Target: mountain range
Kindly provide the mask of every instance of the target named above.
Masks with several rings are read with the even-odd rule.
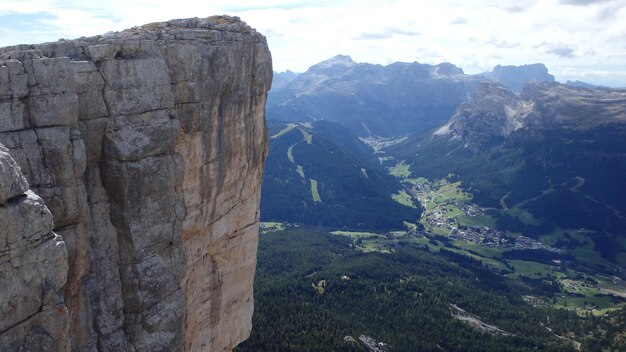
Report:
[[[274,194],[281,193],[289,204],[302,203],[306,206],[270,207],[268,199],[263,202],[265,219],[302,222],[312,224],[357,228],[363,224],[352,219],[371,219],[366,227],[374,227],[373,213],[398,215],[380,227],[396,227],[405,222],[414,222],[415,212],[380,210],[389,204],[397,208],[403,186],[384,176],[385,168],[406,165],[405,177],[426,177],[433,180],[453,175],[478,205],[495,212],[495,226],[501,230],[535,237],[551,244],[568,242],[564,234],[578,232],[590,239],[575,250],[599,253],[604,268],[626,264],[624,231],[626,227],[626,143],[626,91],[593,86],[579,82],[557,83],[543,64],[495,67],[493,71],[477,75],[468,75],[452,64],[395,63],[385,66],[354,62],[350,57],[341,55],[319,63],[300,75],[288,74],[288,83],[270,91],[266,115],[271,122],[270,129],[274,131],[271,140],[264,187]],[[342,169],[348,183],[356,184],[367,179],[359,169],[366,166],[369,177],[378,179],[374,188],[355,187],[383,202],[360,207],[362,194],[334,183],[340,178],[330,176]],[[351,216],[339,216],[332,220],[315,212],[321,207],[336,211],[323,201],[339,195],[345,212],[350,212]],[[312,200],[310,177],[318,181],[321,202]],[[313,144],[303,142],[307,133],[315,136]],[[419,207],[418,200],[409,196],[405,202]],[[376,147],[376,151],[359,142],[358,138]],[[287,159],[288,148],[298,162]],[[298,174],[303,167],[306,178]],[[349,145],[336,146],[351,140]]]
[[[464,101],[480,79],[465,74],[460,68],[448,63],[433,65],[414,63],[395,63],[385,66],[354,62],[350,57],[340,55],[317,64],[298,76],[282,88],[273,89],[268,97],[267,110],[268,119],[302,122],[324,119],[342,124],[357,136],[383,136],[388,137],[422,130],[434,127],[447,120],[458,104]]]
[[[520,95],[515,94],[497,82],[480,82],[470,101],[460,105],[447,123],[436,130],[414,135],[386,150],[398,159],[410,161],[412,171],[419,175],[437,178],[453,173],[459,175],[477,203],[483,206],[500,209],[502,213],[498,220],[499,228],[535,236],[561,231],[586,231],[603,258],[615,264],[626,265],[624,254],[626,219],[626,143],[626,91],[620,90],[583,88],[555,83],[536,83],[527,85]]]
[[[310,67],[306,72],[297,75],[290,71],[275,73],[273,86],[267,101],[267,119],[297,122],[304,122],[324,119],[340,123],[349,128],[351,132],[360,137],[373,136],[390,137],[418,132],[436,127],[447,121],[459,104],[467,100],[479,82],[485,79],[497,80],[517,93],[530,80],[553,82],[554,78],[543,64],[536,64],[520,66],[497,66],[490,72],[470,76],[453,64],[443,63],[435,65],[397,62],[386,66],[354,62],[349,56],[338,55]]]
[[[539,62],[535,64],[531,64],[518,66],[508,65],[498,65],[490,72],[484,74],[485,78],[499,82],[512,91],[518,93],[522,91],[524,87],[529,81],[550,82],[554,82],[555,80],[554,76],[549,73],[547,67]]]
[[[358,63],[346,56],[338,56],[315,65],[302,74],[277,73],[267,107],[270,146],[264,176],[261,205],[262,233],[260,237],[252,336],[238,351],[416,351],[624,351],[623,331],[626,324],[626,182],[626,91],[593,86],[580,81],[557,83],[544,65],[500,66],[480,75],[468,75],[452,64],[397,63],[386,66]]]

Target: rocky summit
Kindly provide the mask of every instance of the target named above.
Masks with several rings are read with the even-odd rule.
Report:
[[[252,292],[258,234],[260,187],[268,141],[263,111],[272,76],[271,57],[264,37],[233,16],[178,20],[151,24],[101,36],[37,45],[22,45],[0,49],[0,187],[0,351],[229,351],[250,334],[253,307]]]
[[[530,82],[519,96],[496,81],[482,81],[477,87],[470,100],[460,105],[447,124],[436,130],[434,135],[443,135],[450,134],[454,137],[459,138],[468,146],[474,148],[488,144],[499,137],[506,137],[523,128],[530,130],[557,128],[582,131],[610,125],[615,126],[622,126],[626,120],[626,91],[617,89],[593,88],[579,87],[549,82]]]
[[[527,117],[534,106],[533,101],[525,101],[496,81],[482,81],[477,87],[470,100],[460,105],[452,116],[449,122],[435,131],[434,135],[443,135],[450,134],[463,140],[467,146],[476,147],[487,143],[498,137],[505,137],[526,125]]]
[[[536,63],[537,64],[532,64],[517,66],[508,65],[504,66],[498,65],[492,71],[485,74],[486,78],[498,81],[515,93],[520,93],[528,83],[532,81],[539,82],[555,82],[554,76],[548,73],[548,69],[544,64]]]

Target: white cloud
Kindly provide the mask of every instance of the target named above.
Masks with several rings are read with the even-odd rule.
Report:
[[[595,5],[602,3],[610,2],[613,0],[560,0],[560,3],[568,5],[582,6]]]
[[[350,55],[357,61],[386,64],[392,61],[416,61],[435,64],[441,61],[452,62],[470,73],[483,72],[498,64],[518,64],[544,62],[559,79],[573,79],[579,69],[581,79],[599,79],[606,76],[589,72],[611,72],[592,69],[589,65],[626,65],[626,0],[593,1],[589,0],[517,0],[514,5],[497,0],[448,0],[433,2],[418,2],[406,0],[334,0],[291,0],[242,0],[235,2],[223,0],[204,1],[138,0],[83,1],[71,0],[0,0],[0,46],[28,42],[36,42],[98,34],[171,18],[200,17],[225,13],[239,16],[267,36],[276,69],[302,71],[320,61],[340,53]],[[36,26],[6,27],[16,15],[32,16],[46,14],[37,20],[45,30]]]
[[[557,56],[557,57],[564,58],[571,58],[575,57],[575,49],[567,46],[565,45],[550,45],[546,50],[546,52]]]

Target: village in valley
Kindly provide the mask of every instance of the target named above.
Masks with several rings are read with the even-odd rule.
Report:
[[[439,180],[432,182],[424,178],[417,179],[405,179],[403,183],[411,185],[410,192],[422,204],[423,212],[420,222],[425,227],[426,231],[449,237],[450,239],[466,241],[488,247],[496,248],[545,250],[559,252],[560,250],[547,246],[540,242],[522,234],[515,235],[499,230],[492,226],[495,221],[492,216],[487,214],[490,209],[485,209],[471,202],[471,195],[460,189],[461,181],[451,182],[447,179]]]
[[[495,229],[495,217],[489,214],[493,214],[499,210],[483,208],[472,202],[472,195],[462,189],[460,181],[452,174],[445,178],[437,180],[430,180],[423,177],[411,178],[411,172],[408,165],[403,162],[399,162],[395,165],[388,168],[389,173],[400,179],[406,190],[401,192],[404,196],[392,196],[397,200],[409,206],[414,206],[413,199],[420,202],[423,212],[418,222],[423,225],[424,232],[448,237],[449,239],[464,241],[487,247],[509,249],[541,249],[556,252],[560,251],[522,234],[513,234]],[[389,157],[383,157],[384,161]]]
[[[405,230],[375,232],[344,229],[328,230],[331,235],[350,237],[354,250],[366,252],[393,253],[406,246],[411,246],[435,253],[464,256],[479,262],[486,268],[496,273],[533,282],[547,283],[558,289],[558,293],[552,296],[528,295],[523,298],[531,304],[537,306],[549,306],[576,311],[580,314],[601,315],[626,305],[626,282],[615,275],[596,273],[585,266],[601,264],[608,268],[615,266],[589,254],[593,245],[582,241],[577,248],[565,250],[554,244],[569,236],[574,239],[589,238],[589,229],[559,229],[533,239],[526,234],[499,230],[496,223],[498,218],[503,212],[529,223],[536,223],[540,221],[523,208],[514,206],[505,208],[488,208],[477,205],[458,177],[452,174],[444,178],[434,180],[421,177],[414,177],[405,162],[397,162],[387,170],[398,179],[404,187],[391,196],[395,201],[415,209],[416,218],[412,221],[404,221]],[[297,224],[273,222],[261,224],[261,233],[265,234],[302,226]],[[383,155],[381,162],[388,164],[395,161]],[[567,266],[572,264],[576,269]],[[319,284],[314,289],[319,290]]]

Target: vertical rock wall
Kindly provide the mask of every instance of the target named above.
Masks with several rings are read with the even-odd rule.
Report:
[[[67,281],[60,291],[64,300],[55,301],[66,313],[56,326],[69,337],[51,350],[98,351],[228,351],[248,336],[251,328],[252,292],[258,231],[260,185],[267,144],[264,116],[265,101],[271,82],[271,59],[265,38],[235,18],[225,17],[179,20],[147,25],[108,35],[47,44],[0,49],[0,141],[21,168],[33,191],[41,197],[54,216],[54,232],[64,239],[67,249]],[[0,348],[17,349],[23,345],[0,327]],[[15,275],[15,269],[0,268],[0,275]],[[0,323],[15,322],[0,315]]]
[[[9,351],[21,349],[27,351],[65,351],[68,347],[68,312],[60,291],[66,281],[68,267],[66,246],[60,237],[52,232],[53,225],[52,215],[40,197],[28,189],[28,184],[20,169],[5,147],[0,146],[0,245],[0,327],[0,351]]]

